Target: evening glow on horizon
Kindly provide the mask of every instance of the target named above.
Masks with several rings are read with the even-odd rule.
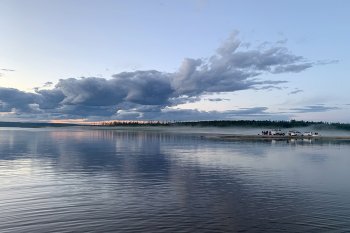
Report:
[[[331,1],[284,1],[270,0],[266,1],[250,0],[246,1],[184,0],[175,1],[157,0],[146,1],[138,0],[125,1],[97,0],[1,0],[0,5],[0,121],[33,121],[66,122],[125,120],[236,120],[240,119],[259,120],[296,120],[328,121],[349,123],[350,103],[348,68],[350,64],[349,44],[350,30],[347,24],[350,20],[348,12],[350,2],[345,0]]]

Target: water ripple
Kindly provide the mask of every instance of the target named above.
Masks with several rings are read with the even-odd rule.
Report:
[[[249,142],[228,142],[205,140],[192,135],[179,135],[160,132],[97,130],[44,129],[46,130],[30,130],[0,131],[0,233],[40,232],[217,232],[350,232],[350,188],[347,181],[350,177],[348,166],[350,162],[350,145],[301,145],[295,146]]]

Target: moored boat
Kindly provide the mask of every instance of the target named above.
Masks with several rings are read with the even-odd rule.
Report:
[[[296,136],[294,137],[299,136],[303,135],[302,134],[301,132],[292,130],[288,132],[288,136]]]
[[[311,137],[319,136],[318,132],[304,132],[302,135],[302,136]]]

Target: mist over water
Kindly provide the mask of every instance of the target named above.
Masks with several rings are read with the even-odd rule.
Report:
[[[260,232],[334,232],[350,232],[350,186],[348,181],[350,177],[350,144],[346,142],[336,143],[318,143],[310,141],[304,141],[293,143],[285,141],[258,142],[254,141],[225,141],[204,139],[194,133],[177,130],[122,129],[112,130],[81,128],[65,128],[61,129],[0,129],[0,232],[6,233],[23,232],[233,232],[237,231]],[[213,129],[202,129],[201,133],[218,133]]]
[[[261,134],[262,131],[269,131],[274,130],[274,128],[262,127],[206,127],[174,126],[146,126],[144,127],[140,126],[134,127],[122,126],[117,127],[99,127],[99,129],[104,129],[108,130],[112,129],[116,129],[119,131],[129,131],[133,132],[137,131],[156,132],[168,133],[185,134],[203,135],[208,134],[227,134],[250,135],[256,135]],[[302,132],[318,132],[322,136],[350,136],[350,130],[343,130],[335,129],[331,127],[321,127],[316,125],[316,126],[303,127],[283,128],[277,128],[283,132],[287,133],[292,130]]]

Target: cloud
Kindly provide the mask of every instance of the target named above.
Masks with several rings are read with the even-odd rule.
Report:
[[[3,73],[10,72],[16,71],[12,69],[0,68],[0,78],[5,76],[6,75]]]
[[[291,108],[290,110],[296,113],[306,113],[321,112],[325,112],[333,110],[336,110],[340,109],[337,107],[333,107],[321,105],[309,105],[311,106],[307,106],[298,108]]]
[[[112,80],[108,80],[101,78],[89,77],[91,78],[85,78],[77,79],[73,78],[65,79],[61,79],[52,91],[56,91],[57,93],[61,93],[64,97],[60,104],[63,105],[68,105],[75,106],[73,105],[94,106],[111,106],[120,103],[125,95],[125,91]]]
[[[0,112],[11,112],[14,110],[19,113],[31,113],[35,110],[32,105],[37,103],[37,98],[38,96],[36,94],[23,92],[13,88],[6,88],[0,87]]]
[[[36,90],[36,100],[37,104],[39,104],[40,109],[45,110],[58,108],[63,105],[61,104],[62,102],[66,97],[60,89],[56,88],[55,89],[49,90]]]
[[[288,93],[288,95],[293,95],[304,92],[304,91],[300,89],[296,89]]]
[[[25,92],[10,88],[0,88],[0,94],[1,112],[14,112],[17,116],[35,114],[39,117],[64,119],[65,118],[131,118],[142,119],[162,117],[167,119],[196,117],[203,118],[220,118],[221,114],[226,117],[253,115],[259,110],[262,115],[266,109],[257,108],[251,109],[242,109],[223,113],[215,112],[200,112],[196,110],[170,110],[180,104],[198,101],[203,95],[252,89],[256,90],[280,88],[280,84],[287,82],[282,80],[274,80],[258,79],[264,74],[272,74],[290,72],[298,73],[317,64],[309,61],[303,57],[295,55],[280,43],[259,45],[255,48],[238,39],[237,33],[233,33],[216,51],[215,54],[207,58],[196,59],[186,58],[176,72],[170,73],[152,70],[116,73],[109,79],[95,77],[62,79],[51,89],[36,88],[34,93]],[[48,82],[42,87],[50,87],[52,83]],[[209,101],[223,101],[218,99],[213,99]]]
[[[126,94],[125,98],[122,100],[138,104],[147,105],[161,105],[168,104],[169,97],[173,97],[174,91],[173,87],[171,85],[170,74],[160,72],[150,70],[152,71],[140,71],[130,72],[113,75],[114,79],[113,81],[120,87],[122,87]]]
[[[9,72],[14,72],[16,70],[11,69],[7,69],[4,68],[0,69],[0,71]]]
[[[49,87],[53,85],[53,82],[45,82],[43,86],[44,87]]]
[[[12,69],[0,68],[0,77],[6,76],[4,75],[4,71],[5,73],[8,72],[12,72],[16,71]]]
[[[320,65],[324,65],[335,64],[339,63],[339,60],[320,60],[316,62],[315,63],[315,64]]]
[[[305,63],[301,64],[292,64],[280,66],[275,68],[272,72],[276,74],[283,73],[292,72],[297,73],[307,69],[313,66],[313,63]]]
[[[242,108],[237,110],[221,111],[201,111],[194,109],[175,109],[169,108],[161,109],[153,108],[141,111],[139,109],[125,110],[121,110],[116,114],[115,119],[124,120],[132,119],[159,120],[176,120],[185,121],[208,120],[220,120],[239,119],[243,118],[260,119],[273,119],[277,120],[288,119],[288,115],[278,114],[268,112],[266,107],[254,107],[252,108]]]
[[[179,70],[174,76],[172,80],[172,85],[178,95],[196,96],[204,93],[227,92],[231,92],[259,87],[275,85],[283,83],[283,81],[261,80],[254,78],[265,73],[274,73],[272,74],[291,72],[298,73],[313,66],[315,64],[307,61],[301,56],[297,56],[291,53],[288,49],[277,44],[267,47],[262,45],[262,49],[248,49],[241,46],[242,42],[237,39],[237,34],[233,34],[217,49],[217,53],[208,59],[192,59],[188,58],[184,60]]]
[[[230,99],[218,98],[209,98],[205,100],[207,100],[213,102],[227,101]]]

